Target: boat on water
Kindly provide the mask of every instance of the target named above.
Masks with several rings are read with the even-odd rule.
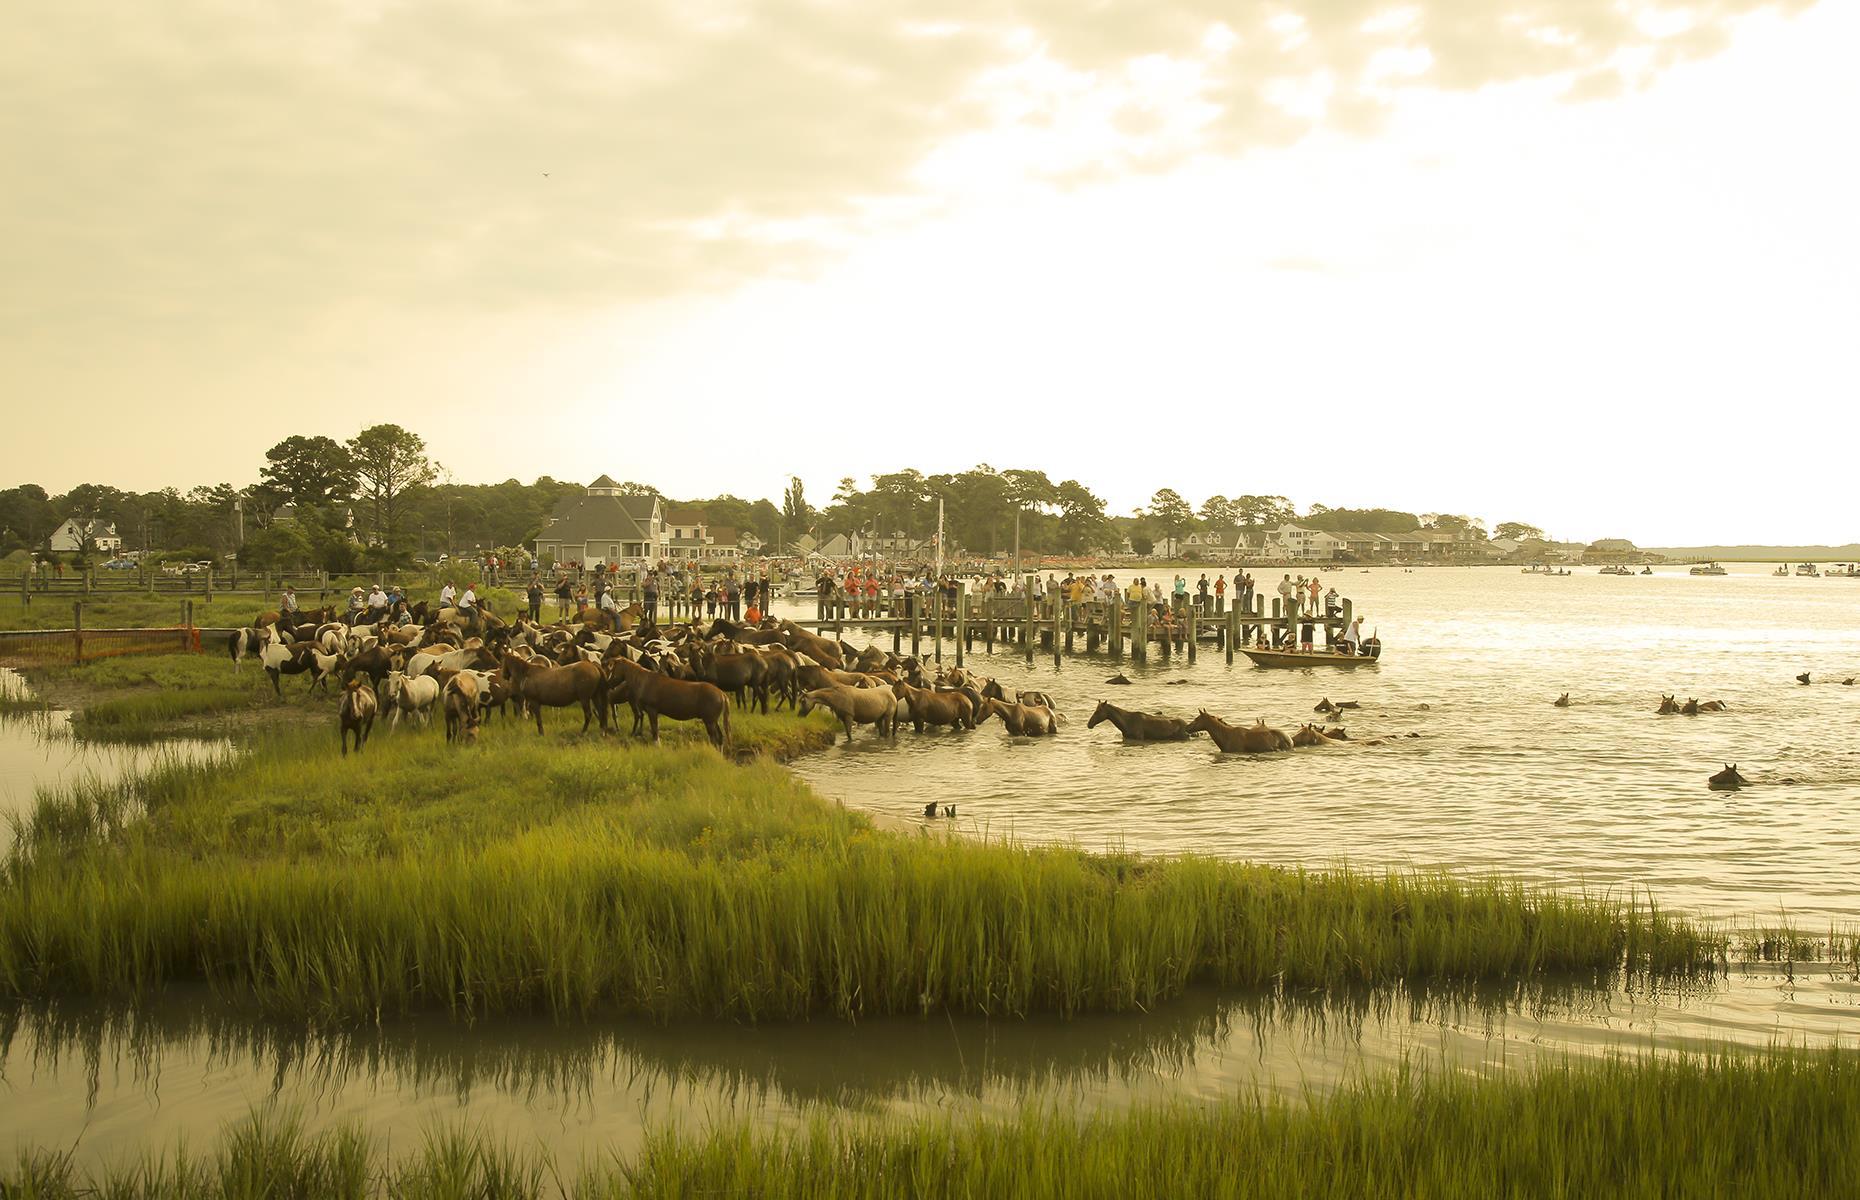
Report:
[[[1241,651],[1259,667],[1285,669],[1299,669],[1320,666],[1352,668],[1377,665],[1381,648],[1379,640],[1372,638],[1364,643],[1362,654],[1352,654],[1329,651],[1312,651],[1260,649],[1240,647]]]
[[[1697,565],[1690,568],[1689,574],[1695,576],[1723,576],[1729,574],[1720,563],[1714,561],[1706,564]]]
[[[1799,577],[1820,577],[1820,572],[1814,563],[1804,562],[1796,565],[1794,574]]]
[[[1643,576],[1650,576],[1654,574],[1650,566],[1643,566],[1645,567],[1638,573]]]
[[[1852,563],[1837,563],[1832,565],[1830,569],[1823,573],[1824,578],[1860,578],[1860,564]]]
[[[1789,570],[1786,564],[1780,564],[1771,574],[1776,577],[1789,577]]]
[[[1602,575],[1631,576],[1636,573],[1630,568],[1624,565],[1603,566],[1598,573]]]

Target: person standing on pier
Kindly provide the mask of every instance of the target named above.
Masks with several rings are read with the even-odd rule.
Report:
[[[1363,619],[1359,616],[1354,619],[1343,634],[1341,639],[1345,653],[1351,656],[1357,655],[1360,651],[1360,646],[1362,638],[1360,627]]]
[[[1224,574],[1216,577],[1214,584],[1215,605],[1217,610],[1221,609],[1224,605],[1224,599],[1227,586]]]
[[[1289,573],[1285,573],[1276,590],[1281,600],[1282,615],[1289,621],[1296,616],[1297,603],[1295,598],[1298,590]]]
[[[1308,586],[1309,596],[1309,603],[1306,611],[1313,615],[1317,614],[1320,610],[1321,585],[1318,577],[1314,575],[1311,579]]]
[[[1210,582],[1204,571],[1196,584],[1197,596],[1197,603],[1200,610],[1205,613],[1209,610]]]
[[[1336,617],[1340,612],[1341,596],[1333,585],[1324,596],[1324,612],[1326,617]]]
[[[1255,581],[1248,571],[1236,577],[1236,602],[1240,604],[1244,611],[1250,612],[1256,592]]]

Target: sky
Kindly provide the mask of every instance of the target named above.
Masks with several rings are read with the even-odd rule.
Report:
[[[1086,483],[1122,515],[1167,485],[1197,502],[1213,492],[1529,521],[1564,539],[1628,536],[1645,545],[1860,540],[1848,461],[1860,395],[1860,163],[1850,114],[1860,111],[1860,5],[1487,0],[1281,5],[1236,0],[852,2],[457,0],[453,3],[23,0],[0,50],[0,401],[16,445],[0,482],[150,488],[255,480],[265,448],[293,433],[345,437],[383,420],[413,428],[456,480],[636,478],[677,496],[776,496],[793,473],[820,502],[843,475],[1025,466]]]

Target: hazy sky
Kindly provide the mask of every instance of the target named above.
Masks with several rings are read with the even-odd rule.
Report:
[[[774,495],[794,472],[823,500],[841,475],[994,463],[1082,479],[1123,513],[1166,484],[1191,497],[1248,492],[1535,521],[1562,537],[1630,536],[1646,544],[1860,539],[1852,482],[1860,298],[1858,5],[1467,0],[1293,6],[1230,0],[670,3],[485,0],[446,3],[26,0],[9,8],[0,69],[0,390],[13,447],[0,483],[159,485],[252,481],[265,448],[292,432],[345,437],[383,419],[413,427],[459,479],[635,477],[679,495]]]

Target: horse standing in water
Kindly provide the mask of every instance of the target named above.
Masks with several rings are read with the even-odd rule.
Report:
[[[1187,723],[1179,719],[1126,710],[1100,700],[1087,724],[1088,729],[1108,720],[1116,727],[1126,741],[1161,741],[1186,740],[1190,734]]]
[[[1292,738],[1280,730],[1266,726],[1263,717],[1253,726],[1234,726],[1202,709],[1196,718],[1187,727],[1189,732],[1207,732],[1222,753],[1268,753],[1291,750],[1293,746]]]

